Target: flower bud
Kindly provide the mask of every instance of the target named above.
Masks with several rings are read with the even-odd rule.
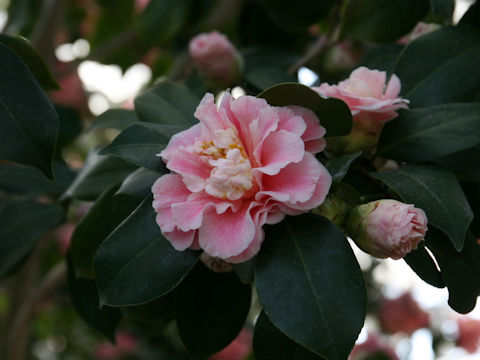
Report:
[[[346,229],[347,233],[361,249],[375,257],[382,258],[390,257],[395,260],[402,258],[417,247],[419,242],[424,239],[425,234],[427,230],[427,219],[423,210],[416,208],[410,204],[405,204],[395,200],[380,200],[357,206],[352,209],[346,223]]]
[[[226,36],[216,31],[210,33],[202,33],[191,39],[189,46],[189,52],[200,74],[204,79],[208,85],[214,88],[225,88],[236,84],[240,80],[243,64],[243,60],[234,45],[230,42]]]
[[[200,259],[206,267],[213,271],[218,273],[223,272],[229,272],[233,270],[233,266],[229,263],[222,259],[215,257],[210,256],[210,255],[205,252],[203,252],[200,257]]]
[[[344,200],[339,196],[332,192],[330,192],[325,199],[325,201],[317,208],[311,211],[314,213],[322,216],[328,219],[334,223],[340,228],[343,228],[346,218],[352,205]]]

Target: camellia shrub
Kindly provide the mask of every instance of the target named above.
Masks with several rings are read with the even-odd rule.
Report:
[[[448,290],[448,306],[462,315],[474,309],[480,290],[480,10],[477,3],[454,25],[453,2],[432,0],[312,1],[156,0],[148,1],[74,1],[53,10],[40,2],[11,0],[4,33],[0,35],[0,295],[7,305],[0,307],[3,337],[0,359],[25,360],[41,330],[29,327],[43,308],[68,302],[83,322],[117,344],[102,344],[74,358],[193,359],[348,359],[371,307],[368,293],[375,286],[366,280],[351,246],[356,246],[373,258],[403,260],[425,283]],[[83,36],[92,45],[87,59],[128,67],[140,61],[150,65],[154,79],[134,100],[131,107],[115,106],[94,118],[85,107],[85,94],[78,84],[72,89],[66,79],[74,79],[80,60],[59,64],[52,55],[61,38],[73,42]],[[409,294],[399,300],[381,302],[381,325],[390,332],[400,329],[408,334],[430,322]],[[397,355],[373,334],[361,349],[354,350],[353,357],[375,346],[396,359]],[[388,317],[394,306],[412,309],[423,317],[417,320]],[[309,69],[314,80],[298,82],[298,72]],[[40,11],[47,19],[33,16]]]

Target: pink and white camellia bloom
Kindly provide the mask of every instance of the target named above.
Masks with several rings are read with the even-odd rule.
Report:
[[[355,207],[351,211],[346,224],[347,232],[350,236],[361,249],[375,257],[382,258],[389,257],[396,260],[402,258],[413,250],[417,249],[419,242],[424,239],[427,228],[427,218],[425,213],[422,209],[416,208],[412,204],[407,204],[394,200],[385,199],[383,200],[375,201]]]
[[[240,79],[243,61],[239,53],[235,47],[226,36],[216,31],[211,31],[213,32],[200,34],[191,39],[189,46],[189,52],[192,59],[201,76],[212,86],[217,87],[226,87],[234,84]]]
[[[201,121],[192,127],[173,136],[168,145],[159,155],[172,173],[160,177],[151,188],[154,196],[153,207],[157,214],[156,220],[163,234],[177,250],[202,249],[209,255],[234,263],[246,261],[258,252],[264,238],[263,225],[279,223],[286,215],[298,215],[318,206],[323,202],[331,184],[331,177],[327,170],[313,155],[325,148],[324,131],[313,111],[299,107],[272,107],[263,99],[247,96],[234,99],[226,92],[218,108],[211,93],[205,95],[194,115]]]
[[[342,100],[349,106],[355,121],[360,119],[359,115],[363,115],[368,114],[370,119],[383,123],[388,121],[396,117],[398,108],[407,108],[408,100],[399,97],[401,86],[399,78],[394,74],[390,77],[388,84],[386,84],[386,72],[375,70],[371,70],[365,67],[359,67],[351,73],[349,78],[338,83],[338,85],[330,85],[327,83],[323,83],[318,87],[312,89],[325,96],[338,98]]]

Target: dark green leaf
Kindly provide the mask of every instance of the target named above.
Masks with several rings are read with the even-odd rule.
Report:
[[[198,122],[194,117],[194,113],[200,101],[190,90],[183,85],[169,81],[163,81],[135,99],[135,109],[141,121],[171,125],[182,126],[186,128]]]
[[[151,188],[156,179],[160,177],[159,173],[144,168],[140,168],[128,175],[125,179],[118,190],[114,195],[127,195],[139,197],[143,199],[151,193]]]
[[[412,107],[422,107],[445,103],[462,101],[480,89],[480,84],[477,80],[480,76],[480,68],[478,64],[480,60],[480,30],[470,26],[458,26],[456,27],[445,27],[420,37],[410,43],[398,58],[394,71],[399,77],[402,83],[402,95],[409,100]],[[455,86],[452,86],[452,78],[455,82]]]
[[[268,228],[266,238],[258,257],[256,275],[257,290],[265,311],[269,318],[278,329],[292,339],[317,354],[329,359],[346,359],[351,350],[362,327],[366,313],[366,289],[358,263],[343,233],[332,223],[320,217],[309,215],[301,215],[289,218],[277,225]]]
[[[351,37],[360,40],[379,43],[392,41],[397,39],[409,32],[428,12],[430,8],[429,0],[376,0],[364,1],[348,0],[345,7],[342,27],[341,32],[341,37]]]
[[[165,168],[163,161],[157,156],[164,148],[168,143],[171,136],[183,129],[183,127],[148,123],[138,123],[131,125],[123,131],[108,145],[101,150],[99,154],[104,155],[110,154],[130,162],[136,165],[144,167],[151,170],[163,173]]]
[[[216,273],[206,268],[203,264],[199,263],[179,286],[176,301],[177,323],[180,336],[188,351],[196,358],[203,358],[218,352],[234,340],[244,325],[251,303],[251,286],[243,284],[237,278],[234,273]]]
[[[82,120],[79,113],[76,109],[68,107],[59,106],[55,106],[59,119],[59,129],[57,141],[55,151],[55,156],[56,158],[60,157],[62,149],[73,141],[82,132],[83,128]]]
[[[153,323],[166,322],[173,319],[175,315],[175,300],[177,292],[176,289],[161,297],[153,301],[144,304],[125,307],[122,308],[122,312],[125,317],[131,320],[148,323],[155,322]]]
[[[367,51],[358,66],[364,66],[370,69],[376,69],[382,71],[386,71],[388,75],[392,75],[395,63],[404,46],[397,44],[387,44],[385,45],[375,46]]]
[[[444,232],[449,238],[458,252],[462,249],[466,233],[473,217],[472,211],[458,182],[454,175],[447,170],[436,166],[424,165],[406,165],[397,170],[388,172],[376,173],[370,174],[384,183],[399,195],[402,200],[424,210],[427,214],[428,222]]]
[[[453,171],[460,177],[466,180],[473,181],[480,181],[480,168],[478,165],[478,160],[480,157],[480,146],[476,146],[469,149],[435,159],[432,161]]]
[[[32,46],[28,40],[19,36],[11,36],[3,34],[0,34],[0,43],[5,45],[15,52],[24,62],[28,67],[39,83],[45,90],[56,90],[61,89],[51,74],[47,66],[39,54]]]
[[[107,188],[123,180],[129,174],[136,169],[136,166],[112,156],[104,156],[98,155],[94,149],[87,158],[83,167],[78,174],[74,181],[62,196],[64,198],[68,197],[86,200],[94,200]]]
[[[267,316],[263,310],[259,316],[255,325],[255,329],[253,341],[253,346],[256,360],[320,360],[325,358],[310,352],[310,351],[294,341],[277,329]]]
[[[110,109],[97,116],[86,131],[89,131],[99,129],[111,128],[120,130],[124,129],[131,124],[139,121],[137,114],[133,110],[121,109]]]
[[[145,9],[140,15],[136,24],[142,38],[147,44],[165,43],[175,36],[183,27],[188,19],[190,13],[190,9],[192,5],[192,0],[164,0],[162,1],[151,1]]]
[[[275,106],[280,106],[297,105],[313,110],[321,122],[319,123],[327,130],[326,137],[347,135],[351,130],[352,126],[352,118],[351,113],[347,105],[341,100],[334,98],[330,98],[326,99],[322,97],[315,91],[309,87],[296,83],[283,83],[270,88],[259,94],[258,97],[266,99],[269,104]]]
[[[68,267],[68,282],[69,290],[73,305],[80,316],[89,326],[98,331],[112,341],[115,341],[115,330],[122,317],[119,309],[104,306],[100,308],[98,292],[94,280],[76,278],[72,267],[70,261],[67,261]]]
[[[431,249],[440,267],[442,276],[449,291],[449,305],[456,311],[462,313],[469,313],[475,306],[477,298],[480,293],[480,246],[473,237],[467,236],[463,250],[458,252],[443,234],[437,230],[432,228],[428,230],[426,238],[427,247]]]
[[[28,194],[33,196],[43,194],[57,194],[62,192],[63,190],[58,184],[54,183],[47,179],[41,171],[35,168],[27,166],[12,164],[0,164],[0,190],[10,193],[17,194]]]
[[[397,160],[407,162],[423,162],[464,150],[480,144],[480,104],[470,103],[463,104],[447,104],[401,112],[399,117],[385,126],[380,138],[378,154]]]
[[[147,197],[129,217],[122,223],[116,229],[100,246],[95,257],[95,273],[100,293],[101,303],[114,306],[124,306],[142,304],[163,296],[177,286],[197,261],[200,252],[188,250],[182,252],[174,249],[169,242],[163,237],[155,220],[155,213],[152,208],[152,197]]]
[[[425,243],[421,242],[416,250],[412,251],[404,257],[405,261],[419,277],[429,284],[436,287],[441,288],[446,287],[440,272],[437,268],[436,264],[426,249],[424,244]]]
[[[451,25],[453,20],[453,15],[455,8],[455,0],[430,0],[432,14],[436,20],[446,25]]]
[[[327,15],[335,3],[334,0],[313,1],[307,0],[301,0],[294,2],[286,0],[262,0],[263,3],[267,11],[271,17],[280,27],[293,31],[299,31],[320,20]]]
[[[473,3],[468,10],[460,20],[459,23],[461,25],[465,24],[469,24],[473,25],[477,27],[480,27],[480,3],[478,2]]]
[[[355,160],[361,155],[362,151],[357,151],[357,152],[349,154],[342,155],[337,157],[329,158],[324,164],[327,169],[331,175],[333,181],[340,181],[345,176],[349,169],[351,164]]]
[[[114,200],[113,196],[116,192],[118,188],[118,184],[105,190],[99,197],[93,206],[89,211],[81,220],[76,227],[71,240],[70,250],[72,262],[76,277],[81,278],[94,278],[94,258],[96,250],[107,237],[137,206],[139,201],[133,204],[130,202],[122,202]]]
[[[62,221],[64,214],[61,206],[50,204],[42,204],[27,200],[25,201],[13,201],[9,203],[3,203],[0,209],[0,278],[6,275],[22,261],[34,247],[38,239],[48,231],[51,230]],[[3,199],[0,201],[4,202],[7,200]]]
[[[0,77],[1,81],[0,94],[0,158],[6,160],[36,167],[47,175],[47,177],[52,178],[52,161],[58,129],[58,118],[53,106],[23,61],[16,55],[14,51],[4,45],[0,44]]]

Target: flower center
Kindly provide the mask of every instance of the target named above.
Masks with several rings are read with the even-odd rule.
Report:
[[[197,142],[194,146],[194,152],[202,156],[207,156],[211,159],[207,160],[213,168],[210,173],[210,177],[206,181],[205,191],[211,195],[222,199],[239,200],[253,185],[253,178],[251,165],[245,151],[238,138],[238,136],[233,128],[215,131],[213,141],[207,142]]]

